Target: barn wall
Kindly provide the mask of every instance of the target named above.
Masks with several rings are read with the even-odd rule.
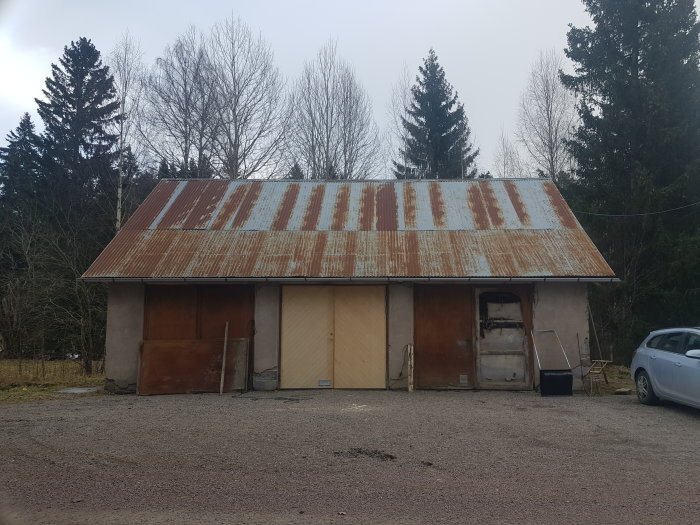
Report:
[[[582,390],[581,374],[577,336],[580,341],[581,355],[584,365],[588,364],[590,359],[587,302],[587,285],[583,283],[536,283],[533,301],[533,326],[535,330],[542,329],[553,329],[557,332],[573,369],[574,389]],[[546,363],[557,363],[561,362],[553,346],[544,341],[542,346],[538,345],[543,368],[554,367]],[[535,383],[539,383],[539,370],[535,359],[534,363],[535,375]]]
[[[256,285],[255,298],[255,328],[256,332],[254,338],[254,371],[253,380],[255,389],[262,390],[272,390],[278,387],[280,327],[280,285]]]
[[[132,393],[136,391],[139,349],[142,341],[144,313],[144,285],[136,283],[112,283],[109,287],[106,333],[106,355],[105,359],[106,389],[118,393]]]
[[[389,388],[406,388],[407,384],[405,374],[401,374],[404,361],[404,348],[406,344],[413,343],[414,328],[413,323],[413,288],[405,285],[389,285],[388,290],[388,356]]]

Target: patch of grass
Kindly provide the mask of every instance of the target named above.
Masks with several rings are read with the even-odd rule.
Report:
[[[80,362],[68,360],[56,360],[52,361],[34,360],[5,359],[0,361],[0,403],[12,402],[35,401],[67,396],[64,394],[57,394],[58,390],[69,387],[95,387],[104,385],[104,376],[101,362],[93,362],[93,369],[101,372],[87,376],[83,371]]]

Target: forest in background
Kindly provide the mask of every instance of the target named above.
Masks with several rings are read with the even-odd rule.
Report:
[[[311,58],[291,83],[281,77],[269,45],[238,19],[226,19],[204,33],[194,27],[176,39],[149,68],[143,65],[137,42],[128,35],[104,58],[87,37],[71,42],[51,69],[41,98],[36,100],[43,131],[25,114],[0,150],[0,354],[6,357],[64,357],[67,353],[80,355],[86,371],[103,355],[107,290],[78,279],[160,178],[182,177],[329,179],[396,178],[550,177],[557,183],[581,222],[622,282],[591,286],[591,307],[606,358],[611,352],[623,363],[648,330],[673,325],[700,325],[700,163],[699,26],[693,1],[583,0],[593,23],[588,27],[570,27],[566,50],[543,50],[523,91],[515,137],[501,137],[492,172],[483,172],[477,165],[479,149],[472,141],[467,115],[434,50],[429,50],[414,79],[406,72],[392,88],[389,129],[379,130],[372,116],[372,103],[350,64],[343,61],[332,41]],[[572,73],[563,73],[562,51],[574,65]]]

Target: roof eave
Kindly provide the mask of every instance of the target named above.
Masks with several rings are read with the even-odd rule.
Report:
[[[81,277],[80,280],[87,282],[116,283],[128,283],[163,284],[189,282],[194,283],[239,283],[243,282],[256,283],[305,283],[328,282],[381,283],[461,282],[482,283],[519,283],[552,282],[608,283],[621,281],[618,277],[612,276],[567,276],[563,277],[549,276],[541,276],[539,277],[163,277],[159,278],[151,277]]]

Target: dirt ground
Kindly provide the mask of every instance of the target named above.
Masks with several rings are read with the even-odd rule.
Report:
[[[546,397],[524,392],[284,391],[225,395],[111,396],[76,398],[0,406],[0,494],[4,524],[46,524],[324,523],[411,524],[418,523],[697,523],[700,512],[700,411],[671,404],[654,407],[640,406],[634,396]]]

